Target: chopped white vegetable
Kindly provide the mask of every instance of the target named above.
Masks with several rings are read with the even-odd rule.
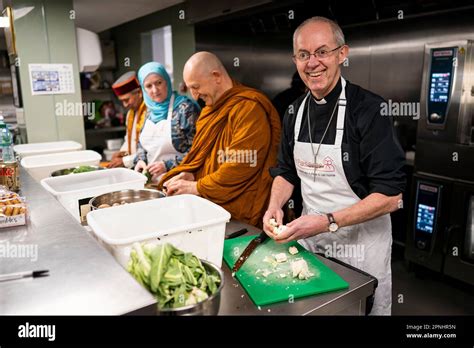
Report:
[[[297,247],[293,246],[291,246],[288,251],[290,251],[288,252],[292,255],[295,255],[299,253],[297,252],[299,252]]]
[[[283,274],[280,274],[280,278],[286,278],[287,275],[285,273],[281,273]]]
[[[275,258],[278,263],[282,263],[287,261],[287,257],[285,253],[281,253],[273,255],[274,259]]]
[[[285,231],[288,228],[284,225],[278,225],[277,221],[273,218],[269,220],[269,224],[273,227],[273,231],[275,234],[279,234]]]
[[[300,278],[298,279],[303,280],[307,279],[313,275],[313,274],[309,272],[308,266],[305,260],[303,259],[299,259],[295,261],[294,260],[291,264],[292,272],[294,278]]]
[[[275,261],[271,258],[272,257],[266,256],[265,257],[263,260],[263,262],[272,263]]]
[[[273,273],[273,272],[268,270],[264,270],[262,273],[263,278],[264,277],[269,277],[267,276]]]
[[[265,259],[264,257],[263,262],[269,263],[271,266],[275,268],[278,264],[278,263],[274,258],[269,256],[265,256]]]
[[[278,225],[277,221],[273,218],[269,220],[269,224],[274,227],[277,227]]]
[[[287,226],[283,225],[279,225],[281,226],[275,227],[274,228],[273,232],[278,235],[284,232],[287,228]]]

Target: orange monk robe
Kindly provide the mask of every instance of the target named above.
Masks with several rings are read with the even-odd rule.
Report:
[[[281,130],[280,120],[277,112],[267,97],[257,90],[242,85],[234,81],[234,86],[223,94],[214,105],[204,107],[196,124],[196,134],[190,151],[181,164],[166,174],[159,185],[160,189],[165,181],[182,172],[190,172],[194,174],[197,181],[197,190],[201,196],[221,206],[230,212],[233,218],[257,226],[262,226],[262,218],[267,206],[271,189],[272,179],[269,173],[269,168],[275,166]]]

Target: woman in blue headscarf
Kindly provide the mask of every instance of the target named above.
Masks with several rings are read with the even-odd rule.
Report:
[[[156,182],[165,173],[179,164],[191,147],[195,132],[195,123],[201,110],[188,96],[183,96],[172,90],[170,77],[162,64],[155,62],[150,62],[143,65],[138,72],[138,79],[141,86],[147,110],[146,121],[140,134],[137,152],[135,170],[142,172],[148,172],[152,177],[152,181]]]

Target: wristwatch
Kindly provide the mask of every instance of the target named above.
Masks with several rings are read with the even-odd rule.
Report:
[[[335,220],[333,215],[331,213],[327,213],[329,214],[326,214],[329,222],[329,224],[328,228],[330,232],[335,232],[337,231],[339,227]]]

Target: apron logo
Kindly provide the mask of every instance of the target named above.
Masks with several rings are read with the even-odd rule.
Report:
[[[322,168],[316,169],[318,170],[326,172],[334,172],[335,170],[334,161],[331,157],[327,156],[323,159],[323,164]]]
[[[315,167],[316,167],[316,172],[335,172],[335,163],[333,159],[329,156],[327,156],[323,159],[322,163],[317,163],[305,161],[297,158],[295,161],[296,165],[302,170],[306,172],[311,173],[313,172]]]

